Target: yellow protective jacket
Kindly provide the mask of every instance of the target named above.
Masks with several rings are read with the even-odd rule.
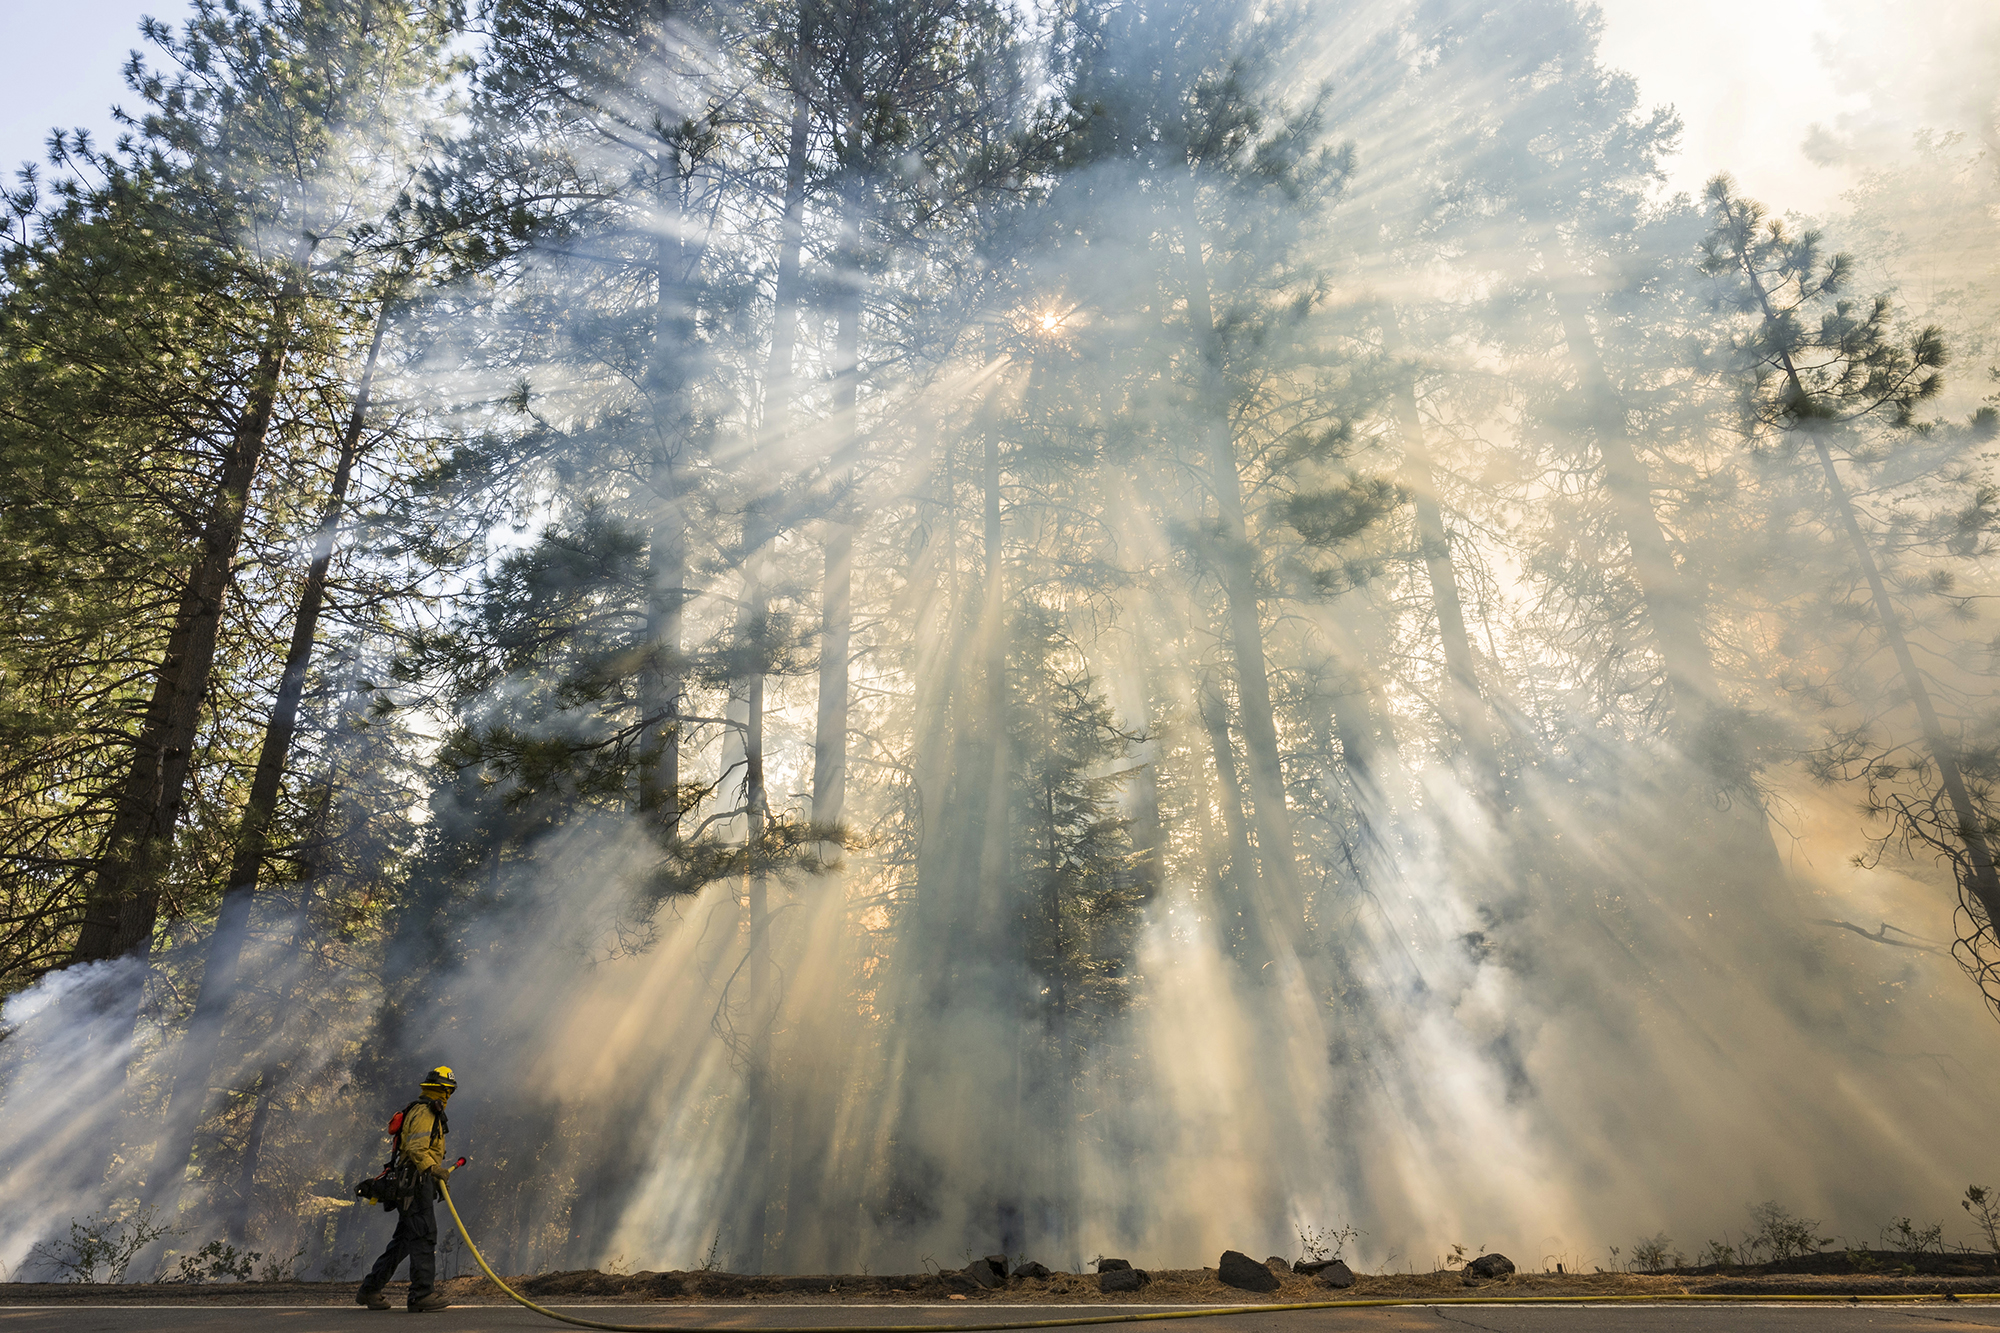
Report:
[[[420,1101],[405,1114],[397,1145],[401,1155],[421,1173],[440,1179],[446,1178],[448,1174],[444,1164],[447,1159],[442,1123],[431,1102]]]

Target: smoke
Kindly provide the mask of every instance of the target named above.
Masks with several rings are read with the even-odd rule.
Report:
[[[1405,856],[1399,893],[1342,924],[1376,956],[1342,968],[1343,1005],[1330,1004],[1325,953],[1286,957],[1247,977],[1230,954],[1208,902],[1178,882],[1150,904],[1136,968],[1147,996],[1089,1055],[1066,1108],[1082,1128],[1066,1148],[1050,1103],[1019,1096],[1012,1064],[1018,1019],[989,994],[956,994],[943,1031],[856,995],[851,910],[838,883],[803,886],[781,916],[783,1107],[791,1172],[781,1251],[787,1271],[907,1271],[997,1244],[1002,1225],[1018,1225],[1010,1247],[1067,1267],[1116,1251],[1158,1266],[1197,1266],[1227,1247],[1292,1253],[1300,1226],[1355,1225],[1364,1265],[1427,1270],[1455,1241],[1572,1266],[1612,1263],[1605,1249],[1663,1229],[1691,1247],[1743,1226],[1742,1205],[1774,1197],[1859,1244],[1900,1211],[1944,1208],[1987,1164],[1978,1148],[1988,1077],[1966,1056],[1991,1038],[1978,1001],[1944,958],[1835,937],[1787,960],[1750,939],[1725,949],[1694,926],[1650,955],[1619,944],[1573,899],[1517,908],[1497,928],[1457,869]],[[475,1159],[455,1190],[470,1224],[510,1272],[576,1264],[693,1268],[711,1257],[748,1267],[730,1226],[743,1159],[743,1062],[727,1019],[727,989],[741,960],[739,907],[726,889],[683,905],[647,953],[605,960],[598,932],[619,912],[619,883],[643,874],[648,848],[637,833],[592,827],[536,849],[528,898],[505,921],[474,924],[459,969],[416,979],[410,1067],[454,1061],[463,1085],[452,1106],[454,1149]],[[144,1150],[119,1094],[126,1054],[93,1039],[94,1008],[130,993],[140,969],[122,964],[63,972],[8,1002],[6,1252],[13,1267],[93,1199],[127,1196],[129,1164],[106,1145]],[[1947,936],[1938,888],[1897,873],[1805,870],[1814,914]],[[366,1127],[395,1096],[375,1105],[304,1108],[290,1152],[318,1153],[305,1171],[345,1182],[372,1172],[377,1143]],[[1846,818],[1818,797],[1804,808],[1815,857],[1840,865]],[[915,1161],[942,1164],[913,1214],[881,1207],[882,1182],[908,1176]],[[1604,856],[1603,884],[1671,893],[1665,868]],[[286,1239],[311,1246],[302,1274],[325,1266],[332,1244],[301,1221]],[[1036,1204],[1015,1224],[980,1206],[1008,1187]],[[574,1231],[595,1189],[614,1193],[593,1234]],[[364,1215],[335,1243],[360,1250],[383,1239]]]
[[[1988,56],[2000,38],[2000,20],[1987,5],[1933,2],[1898,14],[1895,23],[1884,23],[1866,5],[1835,5],[1840,33],[1818,35],[1813,43],[1823,63],[1846,98],[1858,105],[1814,125],[1802,148],[1809,159],[1822,166],[1846,165],[1864,168],[1904,153],[1919,132],[1967,136],[2000,155],[2000,81]]]
[[[1211,1264],[1222,1249],[1292,1254],[1305,1228],[1357,1227],[1357,1267],[1429,1270],[1456,1244],[1506,1251],[1524,1267],[1613,1265],[1609,1249],[1664,1230],[1690,1249],[1744,1230],[1744,1207],[1772,1198],[1860,1245],[1898,1213],[1940,1217],[1985,1172],[1992,1022],[1948,957],[1956,890],[1947,869],[1912,857],[1860,868],[1872,846],[1848,792],[1773,761],[1761,795],[1793,883],[1772,885],[1743,860],[1746,798],[1663,720],[1676,697],[1590,473],[1583,390],[1543,304],[1564,263],[1646,272],[1638,220],[1603,238],[1520,239],[1564,181],[1494,183],[1538,160],[1477,116],[1511,87],[1499,72],[1419,114],[1422,78],[1478,51],[1473,6],[1361,18],[1337,87],[1357,153],[1333,156],[1311,215],[1236,213],[1216,225],[1215,304],[1322,312],[1256,326],[1260,373],[1221,426],[1258,466],[1239,502],[1278,555],[1248,580],[1280,728],[1274,766],[1300,855],[1277,854],[1245,713],[1244,660],[1192,352],[1148,344],[1187,316],[1186,246],[1122,165],[1067,176],[1050,205],[1073,230],[987,282],[976,350],[871,365],[865,460],[853,465],[832,319],[806,331],[808,424],[750,466],[810,475],[800,492],[851,465],[856,618],[850,850],[826,875],[772,874],[770,917],[756,915],[749,869],[658,903],[656,830],[621,792],[491,767],[439,776],[398,904],[325,958],[286,943],[330,933],[295,911],[260,920],[255,997],[232,1031],[231,1097],[178,1190],[150,1177],[152,1117],[176,1056],[168,971],[133,961],[64,970],[7,999],[0,1069],[0,1260],[15,1267],[80,1212],[164,1193],[190,1247],[237,1214],[306,1275],[339,1275],[386,1237],[387,1221],[337,1197],[380,1158],[380,1126],[433,1064],[457,1068],[450,1148],[474,1160],[453,1191],[472,1231],[503,1271],[595,1266],[905,1272],[1000,1248],[1066,1268],[1115,1252],[1154,1268]],[[618,319],[597,308],[539,341],[565,291],[600,302],[601,253],[523,259],[494,361],[535,377],[537,440],[569,450],[518,503],[584,553],[598,503],[658,525],[630,395],[649,372],[594,351]],[[744,837],[747,693],[718,650],[692,668],[683,770],[717,836]],[[599,736],[624,698],[531,662],[433,717],[431,737],[497,722],[550,747]],[[1671,330],[1628,339],[1642,440],[1693,530],[1719,450],[1691,450],[1678,403],[1702,389]],[[809,817],[818,681],[793,661],[764,675],[764,777],[777,815]],[[649,591],[635,539],[562,572],[610,659]],[[772,536],[756,582],[792,622],[812,626],[823,534],[812,519]],[[750,410],[708,385],[718,444],[700,458],[714,533],[740,523]],[[695,560],[686,641],[731,642],[745,578],[719,536]],[[1425,564],[1456,563],[1485,716],[1467,719]],[[550,588],[498,558],[462,620],[498,623]],[[680,111],[732,79],[728,53],[704,47],[687,84],[630,94]],[[1335,529],[1375,496],[1390,512],[1317,549],[1281,520],[1299,494]],[[620,245],[709,243],[646,206],[618,223]],[[490,366],[439,371],[438,399],[473,402],[503,375]],[[1581,23],[1520,56],[1536,77],[1591,45]],[[1006,453],[1002,533],[982,531],[987,444]],[[1814,710],[1756,685],[1775,730],[1804,735]],[[857,269],[877,318],[917,276]],[[260,1203],[230,1192],[262,1114]],[[1398,303],[1423,354],[1399,357],[1382,305]],[[1626,173],[1635,212],[1664,202],[1643,163]],[[1419,495],[1447,515],[1442,551],[1410,514]],[[1168,369],[1136,388],[1105,371],[1152,356]],[[734,264],[760,243],[749,227],[713,243]],[[754,374],[754,330],[715,380]],[[1542,547],[1530,510],[1576,518]],[[988,550],[1006,562],[1000,610],[988,605]],[[582,169],[613,177],[628,165],[603,144]],[[1013,692],[994,707],[981,672],[997,661]],[[143,1004],[137,1051],[108,1038]],[[1853,121],[1841,152],[1884,151]],[[1411,415],[1377,408],[1400,382]]]
[[[116,1175],[116,1159],[107,1161],[106,1146],[118,1142],[119,1097],[130,1050],[125,1037],[131,1029],[115,1020],[143,983],[144,965],[126,959],[66,969],[6,1001],[4,1034],[6,1134],[4,1156],[8,1206],[0,1235],[0,1260],[17,1269],[31,1247],[68,1222],[80,1200],[97,1200],[103,1178]]]

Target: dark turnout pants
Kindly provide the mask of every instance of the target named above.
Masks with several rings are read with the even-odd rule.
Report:
[[[420,1182],[416,1194],[398,1209],[398,1222],[390,1243],[362,1283],[363,1292],[378,1291],[385,1287],[402,1261],[407,1257],[410,1268],[409,1302],[414,1303],[432,1292],[435,1280],[437,1229],[434,1205],[435,1187],[428,1179]]]

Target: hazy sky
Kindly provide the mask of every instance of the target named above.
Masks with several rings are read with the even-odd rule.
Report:
[[[1938,100],[1964,84],[1976,64],[1991,65],[2000,35],[1999,0],[1607,0],[1601,0],[1606,17],[1605,56],[1638,77],[1646,101],[1675,103],[1687,123],[1686,147],[1674,184],[1692,190],[1717,169],[1732,170],[1747,189],[1778,209],[1816,210],[1833,203],[1851,179],[1847,168],[1813,165],[1801,147],[1815,123],[1860,130],[1872,151],[1894,151],[1920,123],[1936,124],[1950,112]],[[177,20],[184,0],[0,0],[0,163],[8,172],[23,159],[37,158],[51,125],[83,125],[109,135],[108,105],[128,97],[119,73],[142,13]]]
[[[1800,148],[1813,121],[1827,121],[1854,105],[1840,96],[1830,70],[1803,37],[1838,38],[1844,34],[1830,2],[1807,0],[1599,0],[1605,15],[1604,60],[1637,76],[1646,103],[1674,103],[1686,124],[1682,156],[1675,166],[1675,186],[1694,192],[1719,169],[1733,172],[1751,193],[1780,209],[1813,210],[1833,201],[1846,184],[1846,174],[1810,163]]]

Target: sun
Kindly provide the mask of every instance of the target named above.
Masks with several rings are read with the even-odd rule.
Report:
[[[1043,332],[1052,332],[1059,328],[1062,322],[1062,318],[1057,312],[1044,312],[1040,317],[1040,327]]]

